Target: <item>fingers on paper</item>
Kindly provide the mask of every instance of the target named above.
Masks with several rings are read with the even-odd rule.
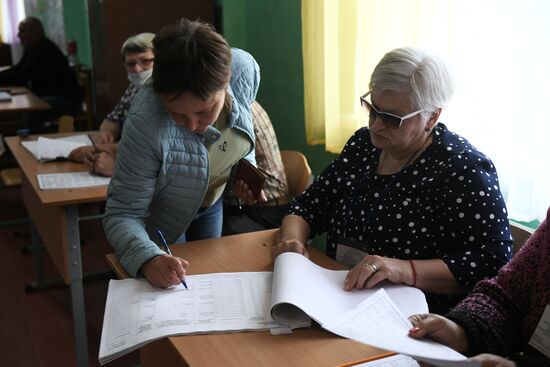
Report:
[[[344,289],[349,291],[355,288],[357,289],[370,288],[387,278],[387,275],[381,262],[377,256],[366,256],[365,258],[351,269],[347,275],[344,284]]]
[[[480,354],[469,359],[472,360],[482,362],[482,367],[514,367],[517,365],[512,361],[507,359],[496,355],[484,353],[485,354]]]
[[[409,317],[409,321],[413,324],[413,328],[410,331],[410,335],[416,338],[422,338],[445,327],[445,319],[438,315],[432,314],[417,314]]]
[[[109,154],[104,152],[100,152],[95,155],[95,160],[93,165],[94,171],[108,177],[113,175],[115,159]]]

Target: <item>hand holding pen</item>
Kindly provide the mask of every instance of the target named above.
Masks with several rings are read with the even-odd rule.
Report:
[[[173,256],[167,242],[164,237],[160,229],[157,229],[157,232],[161,240],[165,250],[167,254]],[[188,287],[183,277],[181,277],[181,283],[187,290],[188,288]]]
[[[155,256],[141,266],[140,271],[145,277],[151,285],[162,288],[168,288],[175,285],[181,284],[186,285],[182,280],[186,273],[186,269],[189,267],[189,263],[185,260],[176,256],[170,256],[169,251],[165,255]],[[161,247],[168,246],[162,235],[161,240]]]

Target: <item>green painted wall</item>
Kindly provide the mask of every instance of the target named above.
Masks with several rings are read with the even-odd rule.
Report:
[[[82,64],[87,67],[92,67],[91,45],[87,7],[87,0],[63,0],[63,14],[65,26],[65,32],[66,40],[75,40],[77,43],[77,50],[79,59]]]
[[[306,144],[304,120],[302,50],[301,33],[301,2],[297,0],[217,0],[222,9],[222,32],[231,45],[247,50],[255,57],[261,68],[261,83],[257,99],[270,115],[277,134],[281,149],[301,150],[307,157],[314,173],[318,174],[336,156],[324,151],[324,145],[310,146]]]

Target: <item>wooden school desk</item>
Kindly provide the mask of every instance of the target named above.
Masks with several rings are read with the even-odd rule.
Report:
[[[80,246],[79,223],[78,204],[105,201],[107,186],[75,189],[40,190],[37,179],[37,173],[50,173],[87,171],[86,165],[70,162],[51,162],[44,164],[39,163],[34,156],[20,144],[21,137],[6,137],[6,142],[22,171],[22,192],[24,204],[30,217],[33,229],[40,237],[63,281],[66,285],[70,284],[77,359],[78,366],[88,366],[88,360],[83,290],[83,277]],[[35,288],[41,288],[46,283],[43,278],[41,251],[35,235],[33,241],[36,271],[37,270]],[[71,134],[50,134],[44,135],[53,138]],[[30,140],[38,137],[31,135]]]
[[[310,328],[295,329],[292,335],[273,336],[267,331],[259,331],[180,336],[164,338],[148,344],[140,349],[140,363],[141,367],[160,366],[308,366],[339,366],[368,357],[386,356],[385,351],[333,335],[316,325]],[[180,245],[170,246],[174,256],[182,257],[190,262],[189,274],[200,274],[217,272],[272,271],[273,267],[270,251],[276,230],[267,230],[207,240],[195,241]],[[313,248],[308,248],[312,260],[323,267],[333,269],[344,269],[341,265]],[[113,254],[107,256],[108,262],[119,277],[129,277]]]
[[[11,94],[11,100],[7,101],[0,101],[0,134],[10,135],[14,135],[17,129],[24,127],[25,114],[35,111],[50,109],[52,107],[25,87],[0,87],[0,91],[7,92]]]
[[[0,113],[9,112],[27,112],[41,110],[46,110],[51,108],[51,106],[26,88],[17,86],[19,87],[0,87],[0,91],[2,91],[10,93],[12,97],[10,101],[0,101]]]

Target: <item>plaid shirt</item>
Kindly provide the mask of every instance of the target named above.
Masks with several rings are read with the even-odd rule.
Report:
[[[266,179],[263,189],[268,201],[286,198],[288,194],[288,186],[276,135],[269,117],[266,112],[258,102],[254,101],[251,107],[254,126],[254,130],[256,138],[255,143],[255,151],[257,167],[264,175]],[[226,205],[238,206],[238,202],[236,198],[232,193],[227,193],[225,200]]]

